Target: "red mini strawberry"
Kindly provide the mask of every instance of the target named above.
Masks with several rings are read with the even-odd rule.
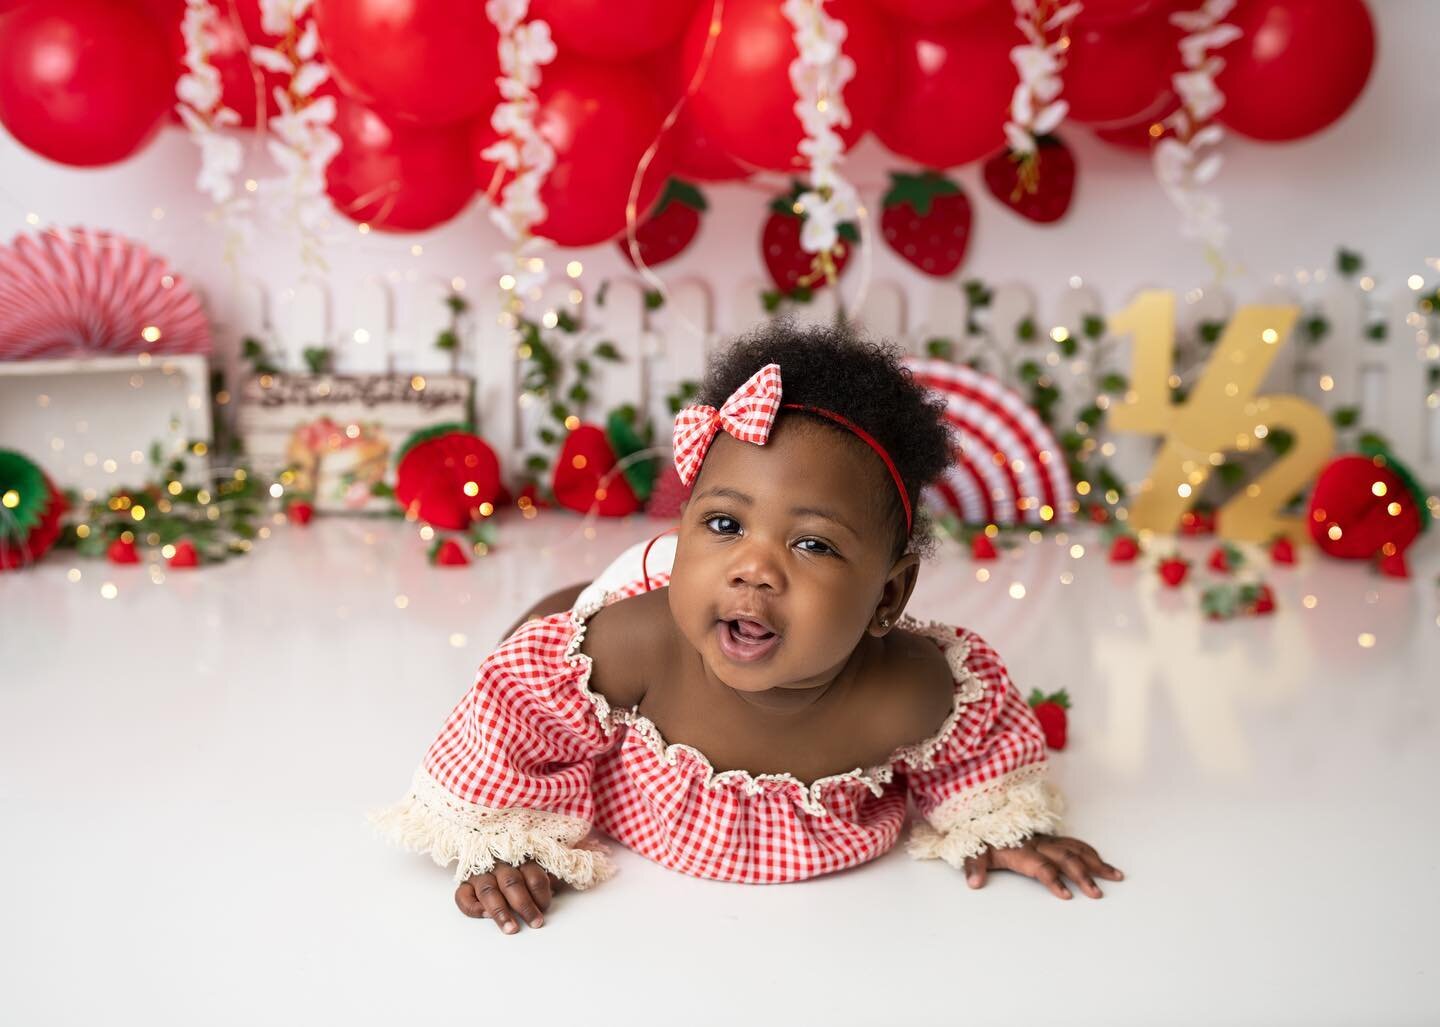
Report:
[[[1263,583],[1258,586],[1258,592],[1250,612],[1255,615],[1263,615],[1271,613],[1275,610],[1276,606],[1273,593],[1268,585]]]
[[[1091,506],[1089,511],[1091,522],[1104,524],[1109,521],[1110,516],[1106,508],[1097,503]]]
[[[181,540],[174,544],[173,552],[168,561],[169,566],[173,568],[196,568],[199,564],[198,554],[192,542],[188,540]]]
[[[430,551],[430,561],[433,566],[465,566],[469,564],[469,559],[464,549],[455,538],[444,538],[437,541]]]
[[[701,192],[692,184],[676,178],[670,178],[654,210],[636,229],[636,247],[645,266],[655,267],[677,256],[691,244],[699,230],[701,213],[707,210],[707,204]],[[627,237],[623,235],[616,241],[624,258],[634,267],[638,268]]]
[[[1212,535],[1216,532],[1217,523],[1215,511],[1203,509],[1188,511],[1181,517],[1180,534],[1188,536],[1195,536]]]
[[[1068,732],[1068,710],[1070,702],[1067,692],[1063,689],[1047,696],[1035,688],[1027,700],[1042,728],[1047,746],[1052,749],[1062,750],[1066,747]]]
[[[1402,550],[1398,550],[1388,555],[1383,555],[1378,562],[1378,568],[1381,574],[1392,578],[1408,579],[1410,576],[1407,564]]]
[[[1270,557],[1273,563],[1291,565],[1296,564],[1296,554],[1292,543],[1286,536],[1279,536],[1272,544],[1270,551]]]
[[[997,551],[988,535],[983,531],[975,534],[971,542],[971,555],[974,560],[994,560],[999,556]]]
[[[1238,548],[1229,544],[1222,544],[1214,549],[1209,556],[1208,563],[1209,568],[1221,574],[1231,574],[1244,563],[1243,555]]]
[[[972,212],[970,201],[959,185],[937,172],[928,171],[918,175],[891,173],[891,188],[884,198],[881,222],[882,235],[893,251],[926,274],[941,277],[949,276],[959,268],[964,258],[971,230]]]
[[[762,256],[779,296],[802,298],[828,284],[823,274],[817,274],[815,266],[816,255],[804,250],[800,243],[804,214],[794,210],[804,187],[797,183],[789,194],[778,198],[771,203],[771,213],[764,225],[762,233]],[[839,226],[840,238],[833,252],[837,275],[843,269],[860,237],[854,223],[846,222]]]
[[[1133,562],[1138,556],[1140,552],[1137,540],[1133,535],[1121,534],[1115,537],[1112,543],[1109,558],[1110,563],[1126,563]]]
[[[313,517],[314,509],[311,503],[304,501],[296,501],[289,505],[286,512],[291,523],[298,525],[308,525]]]
[[[110,563],[124,565],[140,563],[140,558],[133,540],[122,538],[115,539],[107,549],[107,558]]]
[[[1075,188],[1076,166],[1073,154],[1057,136],[1042,136],[1037,140],[1038,148],[1033,157],[1033,179],[1028,180],[1034,188],[1027,188],[1027,182],[1022,179],[1022,161],[1007,150],[989,159],[984,166],[984,176],[989,191],[1023,217],[1039,223],[1049,223],[1059,220],[1068,210]]]
[[[1157,567],[1160,575],[1168,587],[1177,587],[1181,585],[1187,576],[1190,565],[1189,561],[1177,556],[1171,556],[1161,561]]]

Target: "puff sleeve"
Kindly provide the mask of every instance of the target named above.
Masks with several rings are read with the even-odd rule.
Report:
[[[908,790],[922,818],[913,828],[907,850],[918,859],[941,859],[961,870],[965,860],[989,847],[1001,848],[1015,846],[1034,834],[1052,832],[1059,826],[1060,797],[1046,782],[1046,751],[1042,728],[1012,682],[998,654],[978,635],[962,629],[951,663],[957,670],[957,700],[951,723],[935,744],[904,769]]]
[[[526,622],[482,663],[473,686],[453,709],[414,775],[409,793],[396,805],[370,813],[369,820],[388,838],[412,851],[428,853],[441,867],[454,863],[456,881],[493,870],[497,862],[517,864],[528,859],[580,890],[608,878],[614,869],[603,847],[588,839],[594,815],[591,783],[595,759],[609,747],[614,737],[607,702],[589,690],[590,659],[579,653],[585,622],[573,611]]]

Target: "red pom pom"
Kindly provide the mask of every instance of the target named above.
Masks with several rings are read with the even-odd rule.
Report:
[[[1133,536],[1121,534],[1114,538],[1109,555],[1109,562],[1114,563],[1126,563],[1133,562],[1138,556],[1140,552],[1137,540]]]
[[[199,565],[198,554],[192,542],[188,540],[181,540],[175,544],[173,553],[167,561],[172,568],[193,568]]]
[[[1410,576],[1405,558],[1402,551],[1397,550],[1387,555],[1383,555],[1378,564],[1378,569],[1383,575],[1395,578],[1406,579]]]
[[[314,509],[312,504],[302,501],[298,501],[290,504],[287,510],[288,517],[291,523],[298,525],[308,525],[313,517]]]
[[[1160,562],[1158,569],[1160,576],[1167,586],[1172,588],[1180,586],[1184,582],[1190,566],[1189,562],[1179,557],[1170,557]]]
[[[107,558],[111,563],[122,565],[137,564],[141,561],[133,540],[127,540],[123,538],[118,538],[112,542],[107,551]]]
[[[1273,563],[1278,564],[1293,565],[1296,561],[1296,555],[1293,545],[1288,538],[1281,536],[1275,540],[1271,547],[1270,556]]]
[[[447,538],[438,542],[432,549],[430,556],[432,565],[441,566],[467,566],[470,561],[463,547],[454,538]]]
[[[972,538],[971,547],[972,558],[976,560],[993,560],[997,558],[998,554],[988,535],[983,532],[979,532]]]

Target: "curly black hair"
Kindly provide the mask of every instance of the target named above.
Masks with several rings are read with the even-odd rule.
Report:
[[[783,401],[822,408],[841,415],[871,434],[889,454],[904,484],[913,509],[913,523],[907,535],[901,499],[877,458],[877,472],[886,477],[887,515],[896,528],[892,559],[909,550],[925,558],[933,549],[933,536],[920,502],[921,489],[939,478],[952,461],[952,438],[944,415],[945,401],[918,384],[903,363],[903,353],[893,344],[871,340],[849,325],[802,327],[783,319],[767,323],[739,337],[712,357],[696,399],[700,403],[718,407],[759,369],[772,361],[781,367]],[[783,410],[782,417],[801,417],[854,439],[852,432],[822,417],[795,410]]]

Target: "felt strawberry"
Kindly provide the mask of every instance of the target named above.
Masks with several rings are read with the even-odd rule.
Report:
[[[18,452],[0,449],[0,494],[4,500],[0,507],[0,571],[27,567],[40,559],[61,536],[61,518],[68,508],[68,501],[38,465]]]
[[[1062,750],[1066,747],[1068,732],[1068,710],[1071,704],[1067,693],[1064,689],[1046,696],[1040,690],[1034,689],[1027,701],[1040,724],[1044,733],[1046,744],[1051,749]]]
[[[1186,578],[1190,566],[1189,562],[1178,556],[1171,556],[1160,561],[1158,568],[1159,574],[1167,586],[1172,588],[1180,586]]]
[[[443,424],[417,432],[407,440],[398,453],[394,496],[407,518],[426,522],[437,528],[462,531],[482,515],[481,506],[487,503],[493,505],[500,492],[500,473],[498,457],[485,441],[461,424]]]
[[[1397,550],[1387,555],[1382,555],[1378,563],[1378,568],[1381,574],[1395,578],[1406,579],[1410,577],[1407,564],[1402,550]]]
[[[315,509],[311,503],[304,501],[295,501],[288,505],[286,512],[291,523],[302,526],[310,524]]]
[[[671,177],[653,211],[636,227],[635,244],[644,266],[655,267],[677,256],[691,244],[699,230],[701,213],[707,210],[707,204],[701,192],[690,183]],[[634,267],[638,267],[628,239],[622,235],[617,244],[626,261]]]
[[[1109,562],[1114,563],[1127,563],[1132,562],[1139,556],[1140,551],[1137,539],[1133,536],[1128,534],[1117,534],[1113,540],[1109,555]]]
[[[692,490],[682,482],[673,462],[667,462],[661,471],[645,508],[647,516],[660,519],[674,519],[679,517],[682,506]]]
[[[1250,611],[1253,615],[1262,615],[1272,613],[1276,607],[1273,592],[1267,584],[1262,583],[1258,586],[1258,593],[1254,598]]]
[[[1273,563],[1278,564],[1292,565],[1296,563],[1296,554],[1292,543],[1287,537],[1279,535],[1271,545],[1270,556]]]
[[[552,491],[559,505],[581,513],[589,513],[592,509],[601,516],[622,517],[640,510],[640,502],[623,473],[610,474],[617,462],[615,453],[604,432],[596,425],[583,423],[567,434],[555,463],[552,481]]]
[[[1037,140],[1038,148],[1028,159],[1029,163],[1006,150],[989,159],[984,166],[984,178],[991,193],[1023,217],[1038,223],[1049,223],[1059,220],[1068,210],[1075,188],[1076,166],[1073,154],[1057,136],[1042,136]]]
[[[1217,527],[1217,521],[1215,511],[1201,508],[1189,511],[1182,515],[1180,527],[1180,534],[1188,536],[1198,536],[1213,535]]]
[[[918,175],[891,173],[891,188],[884,198],[881,225],[882,235],[892,250],[924,273],[944,278],[955,272],[963,261],[970,236],[972,213],[970,201],[959,185],[937,172],[928,171]]]
[[[174,544],[173,552],[168,561],[169,566],[173,568],[196,568],[199,564],[198,554],[192,542],[188,540],[181,540]]]
[[[1216,547],[1210,554],[1207,564],[1210,569],[1222,574],[1228,574],[1232,573],[1244,564],[1244,557],[1242,552],[1233,545],[1227,543]]]
[[[430,550],[429,557],[430,563],[435,566],[455,567],[468,565],[470,561],[463,546],[456,539],[447,537],[437,540]]]
[[[1089,516],[1092,522],[1102,524],[1109,521],[1110,516],[1106,508],[1098,504],[1090,506]]]
[[[976,532],[971,541],[971,555],[974,560],[993,560],[998,557],[998,553],[991,540],[985,532]]]
[[[110,563],[124,565],[140,563],[139,554],[133,541],[122,537],[114,540],[107,550],[107,558]]]
[[[817,255],[802,249],[801,238],[805,215],[802,208],[798,211],[799,197],[807,188],[798,181],[789,193],[774,200],[770,205],[771,213],[764,225],[761,238],[762,256],[776,290],[764,295],[767,308],[774,309],[782,298],[808,300],[813,292],[828,284],[826,277],[817,267]],[[858,230],[853,222],[844,222],[837,226],[840,238],[832,253],[837,276],[844,267],[859,240]]]

